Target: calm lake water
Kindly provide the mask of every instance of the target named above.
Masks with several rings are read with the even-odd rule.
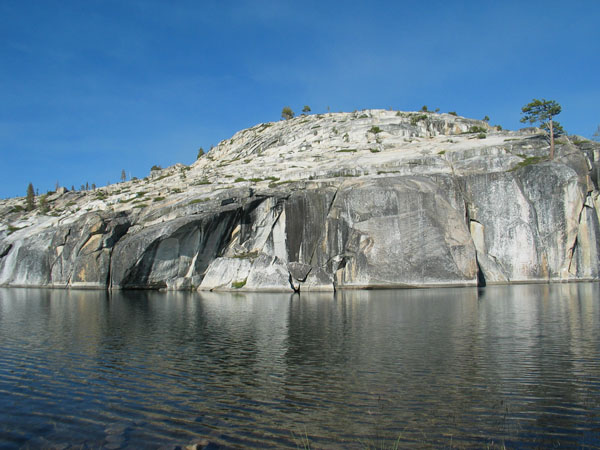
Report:
[[[81,447],[130,448],[184,445],[202,441],[225,447],[295,448],[438,447],[600,448],[600,284],[574,284],[416,290],[360,291],[305,295],[126,292],[0,289],[0,448]]]

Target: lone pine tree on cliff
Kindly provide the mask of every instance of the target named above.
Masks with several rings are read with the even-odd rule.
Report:
[[[35,205],[35,195],[34,188],[32,184],[33,183],[29,183],[27,190],[26,199],[26,207],[27,211],[31,211],[34,209]]]
[[[285,106],[282,110],[281,117],[286,120],[292,119],[293,118],[295,114],[289,106]]]
[[[549,130],[550,140],[550,160],[554,159],[554,138],[557,132],[564,132],[559,123],[553,124],[553,117],[557,116],[561,111],[561,106],[556,101],[543,99],[542,100],[534,99],[529,103],[521,108],[523,116],[520,121],[523,123],[528,122],[532,124],[540,121],[542,128]]]

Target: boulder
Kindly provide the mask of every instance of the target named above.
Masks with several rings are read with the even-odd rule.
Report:
[[[252,260],[241,258],[236,258],[218,257],[211,262],[206,272],[198,289],[201,290],[228,290],[241,288],[245,284],[252,266]]]

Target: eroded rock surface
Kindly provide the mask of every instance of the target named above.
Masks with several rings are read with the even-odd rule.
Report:
[[[598,179],[600,144],[574,137],[559,140],[554,161],[547,160],[548,143],[542,130],[501,131],[483,122],[450,115],[372,110],[350,113],[303,116],[284,122],[261,124],[238,133],[188,167],[179,164],[146,177],[86,192],[67,192],[64,188],[47,196],[48,212],[24,211],[25,198],[0,200],[0,285],[129,289],[140,288],[265,291],[298,291],[358,288],[413,287],[544,281],[595,280],[600,276],[600,236]]]

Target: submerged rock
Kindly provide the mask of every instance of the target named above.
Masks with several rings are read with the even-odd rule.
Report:
[[[0,201],[0,285],[129,289],[135,288],[252,291],[294,291],[400,287],[414,287],[545,281],[596,280],[600,275],[600,237],[598,175],[600,144],[564,137],[558,142],[555,161],[547,161],[548,144],[542,130],[499,131],[482,122],[444,114],[370,111],[309,116],[244,129],[190,166],[175,165],[149,177],[86,192],[62,192],[48,197],[49,214],[24,211],[24,198]]]

